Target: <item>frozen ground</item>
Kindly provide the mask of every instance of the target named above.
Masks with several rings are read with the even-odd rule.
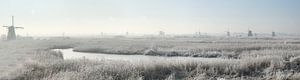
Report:
[[[38,40],[22,40],[5,42],[1,42],[0,53],[1,76],[6,76],[1,79],[23,79],[27,80],[38,79],[38,80],[43,79],[47,80],[51,79],[78,80],[110,79],[114,80],[127,79],[143,79],[147,80],[156,79],[218,79],[233,79],[237,80],[241,79],[258,80],[256,79],[275,80],[290,79],[295,80],[300,79],[300,71],[299,67],[300,61],[300,40],[297,38],[219,38],[158,38],[154,39],[140,38],[113,38],[91,39],[60,39]],[[102,59],[98,61],[82,59],[73,59],[63,60],[63,57],[61,53],[51,51],[51,49],[65,49],[67,48],[74,48],[74,51],[87,52],[91,52],[94,54],[124,56],[144,56],[157,57],[161,56],[166,57],[183,57],[186,59],[181,59],[171,58],[167,59],[163,58],[155,58],[135,63],[129,61]]]

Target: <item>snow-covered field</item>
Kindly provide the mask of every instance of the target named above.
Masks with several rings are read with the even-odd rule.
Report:
[[[38,80],[42,79],[49,80],[91,80],[100,79],[106,80],[108,79],[115,80],[134,79],[132,80],[141,79],[149,80],[156,79],[165,79],[169,80],[178,79],[194,79],[198,80],[209,79],[237,79],[235,80],[246,79],[254,80],[261,79],[272,80],[276,79],[280,80],[285,79],[290,79],[295,80],[300,79],[300,38],[229,38],[213,37],[211,38],[104,38],[90,39],[81,38],[59,39],[37,40],[27,40],[5,41],[0,42],[0,72],[3,79],[24,79],[30,80],[34,79]],[[78,59],[62,59],[67,56],[60,52],[51,50],[54,49],[66,49],[68,48],[73,48],[77,52],[88,52],[91,54],[99,54],[125,56],[146,56],[153,57],[153,59],[132,59],[137,61],[136,62],[132,61],[109,59],[103,58],[98,60]],[[177,57],[184,57],[182,58],[175,58]]]

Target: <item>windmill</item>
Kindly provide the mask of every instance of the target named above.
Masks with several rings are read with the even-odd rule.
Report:
[[[248,27],[248,37],[252,37],[253,36],[252,29],[251,31]]]
[[[201,36],[201,31],[200,28],[198,32],[195,33],[199,36]]]
[[[165,34],[165,32],[163,31],[159,31],[159,35],[162,36],[166,35]]]
[[[272,37],[275,37],[276,35],[274,31],[272,31]]]
[[[10,26],[2,26],[5,27],[8,29],[7,40],[16,40],[16,36],[15,29],[21,28],[19,29],[25,29],[22,27],[18,27],[14,26],[14,16],[12,16],[12,25]]]
[[[126,36],[130,35],[129,34],[129,32],[126,32]]]
[[[251,30],[248,30],[248,37],[252,37],[253,35]]]
[[[231,35],[230,36],[230,31],[228,27],[228,31],[227,29],[226,33],[229,38]]]

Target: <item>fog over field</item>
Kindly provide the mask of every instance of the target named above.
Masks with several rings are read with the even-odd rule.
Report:
[[[10,16],[16,16],[15,23],[18,26],[23,26],[27,28],[19,31],[19,35],[34,35],[39,36],[56,35],[60,35],[64,32],[70,35],[100,35],[101,32],[106,33],[125,34],[125,32],[143,34],[157,34],[158,31],[164,31],[169,34],[193,34],[198,31],[205,33],[223,33],[229,29],[231,32],[247,32],[248,28],[258,33],[269,33],[273,31],[285,33],[298,33],[300,29],[300,22],[299,0],[289,0],[285,1],[279,0],[253,0],[249,1],[227,0],[226,1],[220,0],[143,0],[125,0],[127,1],[119,0],[41,0],[2,0],[0,3],[1,14],[0,25],[11,25]],[[0,29],[1,34],[5,34],[5,29]]]
[[[300,10],[299,0],[189,0],[0,0],[0,80],[300,80]]]

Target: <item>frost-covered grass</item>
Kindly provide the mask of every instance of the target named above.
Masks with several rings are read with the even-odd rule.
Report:
[[[293,57],[290,61],[286,61],[279,56],[266,56],[253,58],[235,59],[206,59],[200,60],[196,59],[178,60],[170,60],[160,59],[149,62],[142,62],[134,63],[123,61],[105,60],[105,59],[97,61],[89,60],[85,59],[73,60],[62,60],[60,53],[53,52],[49,51],[38,51],[33,58],[32,58],[21,67],[7,76],[2,79],[25,80],[105,80],[109,79],[114,80],[125,80],[123,79],[135,80],[142,79],[140,80],[167,79],[197,79],[195,80],[204,79],[215,79],[219,78],[234,79],[248,79],[279,79],[277,80],[286,79],[292,79],[296,80],[299,79],[299,61],[298,57]]]
[[[56,47],[64,48],[60,46],[71,46],[78,43],[75,43],[81,40],[78,40],[40,40],[17,40],[15,41],[0,41],[0,77],[7,74],[9,71],[13,70],[17,67],[21,65],[27,59],[33,56],[33,54],[32,53],[36,51],[41,51],[52,48],[58,48]]]
[[[277,39],[271,40],[257,39],[251,40],[253,39],[101,39],[83,43],[79,46],[74,47],[74,51],[83,52],[100,53],[111,54],[134,55],[141,55],[164,56],[191,56],[196,57],[219,58],[219,57],[226,58],[241,58],[243,53],[251,52],[256,51],[282,51],[290,50],[292,51],[300,49],[300,45],[297,43],[297,39],[286,39],[288,40]]]
[[[19,57],[28,56],[21,60],[22,64],[6,75],[3,75],[0,79],[9,80],[172,80],[176,79],[195,80],[213,80],[217,79],[242,80],[240,79],[249,80],[296,80],[300,79],[300,46],[297,39],[229,39],[156,39],[152,40],[146,39],[72,39],[68,40],[56,40],[34,41],[1,42],[1,49],[6,55],[11,54]],[[71,48],[71,47],[78,51],[113,54],[123,54],[167,56],[187,56],[202,57],[205,59],[164,59],[160,58],[147,61],[133,62],[110,60],[103,59],[98,61],[85,59],[69,60],[63,60],[62,54],[58,52],[53,52],[48,49],[63,48]],[[19,48],[12,51],[5,49],[12,49],[14,48]],[[21,55],[14,55],[16,54],[23,54]]]

